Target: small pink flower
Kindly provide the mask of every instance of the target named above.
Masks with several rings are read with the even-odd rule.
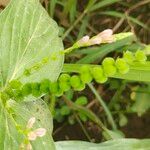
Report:
[[[90,38],[88,35],[87,35],[83,37],[76,43],[80,46],[82,46],[86,44],[86,42],[87,44]]]
[[[111,29],[107,29],[103,31],[96,36],[98,36],[102,38],[102,43],[112,43],[114,41],[114,37],[111,35],[113,35],[113,31]]]
[[[28,133],[28,138],[31,142],[32,141],[36,140],[37,136],[35,132],[33,131],[32,131]]]
[[[32,118],[30,118],[27,124],[27,128],[29,129],[32,128],[36,120],[35,116],[34,118],[33,116]]]
[[[102,42],[102,38],[97,36],[94,37],[89,40],[89,45],[96,45],[101,43]]]
[[[46,133],[46,129],[44,128],[39,128],[35,130],[34,129],[34,133],[35,133],[37,137],[43,137]]]

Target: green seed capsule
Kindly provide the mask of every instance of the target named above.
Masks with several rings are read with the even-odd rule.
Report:
[[[56,96],[58,96],[58,97],[63,95],[63,92],[60,88],[58,82],[50,82],[49,84],[49,88],[50,92]]]
[[[70,80],[70,83],[72,87],[76,89],[77,88],[80,86],[81,82],[80,77],[76,75],[73,75]]]
[[[68,106],[64,106],[62,107],[61,107],[60,111],[61,115],[65,116],[70,114],[71,111],[69,107]]]
[[[22,100],[23,98],[22,91],[18,89],[16,90],[14,90],[14,98],[17,100]]]
[[[66,91],[70,90],[71,87],[70,82],[70,77],[71,79],[70,75],[66,74],[61,74],[61,76],[59,78],[59,87],[63,90],[61,91]]]
[[[104,74],[105,72],[106,76],[113,76],[116,72],[116,67],[114,66],[115,64],[115,62],[113,58],[109,57],[107,58],[105,58],[102,63],[103,68],[104,70]]]
[[[74,90],[79,91],[81,91],[85,89],[85,83],[84,83],[81,81],[80,85],[76,88],[74,88]]]
[[[7,93],[3,92],[1,92],[1,98],[4,103],[11,98],[9,96]]]
[[[134,60],[135,59],[133,53],[129,51],[126,51],[123,55],[123,59],[129,64],[131,64]]]
[[[86,122],[88,119],[86,115],[82,113],[78,113],[78,114],[80,118],[83,122]]]
[[[140,50],[138,50],[137,52],[136,50],[135,56],[136,60],[140,62],[144,62],[148,59],[147,58],[144,52]]]
[[[70,75],[68,74],[61,74],[59,78],[59,81],[61,81],[65,82],[70,80]]]
[[[92,76],[90,71],[90,67],[86,65],[85,65],[81,67],[80,72],[80,78],[83,83],[90,83],[92,80]]]
[[[41,95],[40,88],[40,84],[38,83],[33,83],[31,84],[32,94],[33,96],[38,97]]]
[[[118,58],[116,61],[116,66],[118,70],[121,74],[126,74],[129,70],[129,66],[123,58]]]
[[[112,65],[108,66],[106,67],[108,68],[104,67],[104,73],[108,76],[113,76],[117,71],[116,67],[114,66],[110,66]]]
[[[26,83],[24,86],[23,84],[22,91],[23,96],[27,96],[31,94],[32,92],[31,83]]]
[[[113,58],[109,57],[108,57],[104,59],[102,63],[102,65],[107,67],[107,66],[111,65],[115,65],[115,62]]]
[[[40,92],[43,93],[48,93],[49,91],[49,85],[50,81],[47,79],[46,79],[42,81],[40,85]]]
[[[104,72],[101,66],[97,67],[99,66],[92,68],[92,72],[93,78],[97,81],[95,82],[102,83],[103,83],[107,81],[107,78],[104,74]]]
[[[88,101],[87,97],[83,96],[82,96],[78,98],[77,98],[75,102],[75,104],[80,105],[85,105],[89,102]]]
[[[12,89],[10,88],[6,88],[4,92],[11,98],[12,98],[14,94]]]
[[[12,89],[19,89],[22,85],[22,83],[21,82],[17,80],[14,80],[10,82],[9,85]]]

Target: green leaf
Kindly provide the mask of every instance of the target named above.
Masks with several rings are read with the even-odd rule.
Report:
[[[23,82],[40,81],[44,78],[48,78],[51,80],[56,80],[61,71],[62,66],[63,62],[63,56],[60,52],[60,50],[63,50],[63,45],[61,40],[58,36],[58,27],[56,23],[52,20],[44,9],[41,5],[38,0],[12,0],[5,10],[0,14],[0,74],[0,78],[2,81],[2,86],[6,85],[9,81],[18,78]]]
[[[107,15],[115,17],[127,19],[140,26],[148,30],[150,30],[150,28],[142,22],[138,20],[138,19],[131,16],[126,16],[126,14],[120,12],[114,11],[104,11],[106,12],[102,12],[99,14],[106,15]]]
[[[51,135],[53,126],[52,122],[52,118],[49,110],[47,106],[42,100],[38,100],[31,102],[23,102],[19,104],[12,100],[8,100],[7,104],[5,109],[2,104],[0,107],[0,112],[1,110],[0,119],[0,148],[4,150],[15,150],[19,149],[20,145],[23,143],[25,136],[26,135],[21,132],[20,133],[20,129],[26,129],[26,127],[27,123],[30,118],[35,117],[36,119],[35,123],[32,130],[33,131],[38,128],[44,128],[46,129],[46,133],[43,137],[39,137],[34,141],[31,142],[33,149],[39,150],[42,149],[47,150],[51,149],[54,150],[55,148],[53,140]]]
[[[123,79],[127,80],[138,81],[150,82],[150,61],[146,61],[146,63],[140,63],[136,62],[138,63],[134,62],[130,67],[129,72],[125,74],[117,73],[114,75],[109,77],[114,78]],[[86,64],[64,64],[63,71],[64,72],[74,72],[79,73],[79,68],[84,65]],[[89,66],[93,67],[95,66],[99,66],[97,65],[90,65]]]
[[[139,115],[137,116],[142,116],[144,113],[150,109],[150,93],[138,92],[138,91],[133,94],[135,94],[134,101],[135,101],[131,108],[132,111],[137,113]],[[149,88],[140,88],[137,90],[142,90],[145,91],[143,90],[147,91],[148,90],[149,92]]]
[[[57,142],[55,143],[56,147],[56,150],[77,150],[75,149],[82,150],[149,150],[150,148],[150,139],[139,140],[137,139],[115,139],[117,140],[113,140],[109,141],[99,144],[92,143],[80,141],[71,141]]]

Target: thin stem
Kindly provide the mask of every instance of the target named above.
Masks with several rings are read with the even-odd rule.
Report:
[[[63,41],[73,29],[82,19],[86,14],[88,12],[86,10],[84,11],[83,12],[78,18],[70,27],[69,29],[68,27],[68,29],[64,34],[62,37]]]
[[[55,107],[56,99],[55,95],[52,95],[50,101],[50,111],[53,117],[54,112],[55,108],[54,110]]]
[[[126,83],[124,80],[122,84],[120,87],[121,88],[118,88],[117,92],[115,94],[112,98],[109,104],[108,104],[110,111],[112,109],[115,103],[116,103],[122,92],[125,88],[126,87]]]
[[[88,85],[89,87],[96,97],[98,101],[99,101],[103,108],[106,113],[107,116],[109,121],[111,124],[113,129],[116,130],[117,129],[117,125],[115,123],[112,115],[109,109],[105,103],[97,92],[93,85],[89,83]]]
[[[85,135],[90,142],[92,142],[92,141],[88,133],[83,125],[81,121],[76,113],[74,113],[74,115],[77,121],[81,127]]]

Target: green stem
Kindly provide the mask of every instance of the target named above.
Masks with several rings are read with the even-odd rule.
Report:
[[[82,19],[85,15],[86,15],[87,11],[84,11],[78,18],[70,27],[64,34],[62,37],[63,41],[73,29]]]
[[[56,99],[55,95],[51,95],[50,104],[50,110],[53,117],[54,114],[55,107]]]
[[[92,142],[92,141],[89,134],[88,133],[82,123],[80,119],[76,113],[74,113],[74,115],[77,121],[81,127],[85,135],[90,142]]]
[[[111,110],[116,102],[118,101],[118,97],[119,99],[122,92],[125,88],[126,87],[126,83],[124,80],[122,84],[120,87],[120,89],[119,87],[115,94],[112,98],[109,104],[108,105],[109,109]]]
[[[105,103],[97,92],[93,85],[89,83],[88,85],[89,87],[96,97],[98,101],[99,101],[103,108],[106,113],[107,116],[109,121],[111,124],[113,129],[116,130],[117,129],[117,125],[115,123],[112,115],[109,109]]]

